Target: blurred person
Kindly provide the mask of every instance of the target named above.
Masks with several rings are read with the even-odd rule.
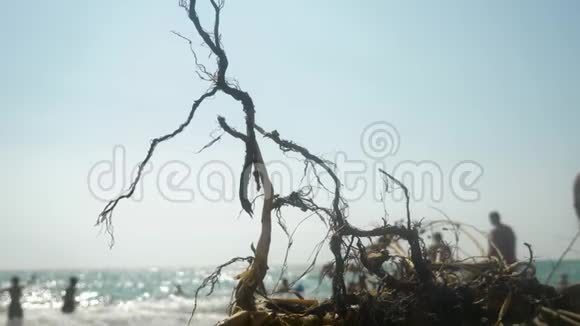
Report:
[[[305,289],[302,283],[300,281],[293,289],[293,291],[301,295],[302,296],[304,295]]]
[[[278,288],[276,292],[282,293],[286,293],[290,291],[290,289],[288,279],[284,278],[283,280],[282,278],[282,283]]]
[[[288,279],[284,278],[283,280],[282,278],[282,284],[277,288],[276,293],[282,294],[286,293],[287,294],[291,294],[299,298],[300,299],[304,299],[303,292],[304,294],[304,286],[300,283],[295,286],[297,287],[291,288]]]
[[[452,261],[452,253],[450,248],[443,240],[442,234],[439,232],[435,232],[433,235],[433,244],[429,247],[428,252],[430,260],[434,263],[446,263]]]
[[[2,289],[1,292],[8,292],[10,297],[10,303],[8,309],[8,320],[10,321],[17,320],[21,320],[23,317],[23,310],[20,302],[22,295],[22,291],[24,286],[20,285],[20,281],[18,277],[14,276],[11,280],[11,286],[8,288]]]
[[[174,295],[177,296],[181,297],[185,296],[185,294],[183,290],[181,285],[180,284],[176,284],[175,286],[175,290]]]
[[[78,283],[78,278],[73,276],[74,277],[71,277],[69,281],[69,285],[66,289],[65,291],[65,295],[63,297],[63,301],[62,312],[66,314],[69,314],[74,312],[76,308],[76,292],[77,288],[76,287]]]
[[[498,258],[499,259],[503,258],[506,264],[510,265],[516,261],[516,238],[512,228],[507,225],[501,223],[499,212],[494,211],[489,214],[490,221],[494,228],[492,230],[490,234],[489,256]]]

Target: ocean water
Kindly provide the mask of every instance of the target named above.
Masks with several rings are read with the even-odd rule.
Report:
[[[23,323],[17,325],[32,326],[152,326],[186,326],[194,304],[193,296],[196,288],[215,268],[209,268],[141,269],[84,270],[34,271],[0,271],[0,282],[3,289],[9,287],[11,276],[18,276],[25,287],[23,293],[22,304],[24,311]],[[198,306],[192,325],[212,325],[225,318],[232,291],[236,282],[233,278],[245,268],[241,266],[224,270],[212,296],[206,297],[203,290],[198,301]],[[62,304],[62,296],[71,276],[76,276],[80,279],[77,292],[78,311],[71,315],[63,315],[60,311]],[[301,279],[308,297],[324,298],[330,295],[330,284],[326,281],[318,288],[318,271]],[[279,277],[280,269],[272,268],[265,282],[268,289],[273,288]],[[3,293],[0,297],[0,314],[6,317],[9,300],[8,293]],[[290,280],[300,275],[304,268],[289,268],[287,275]],[[180,284],[185,296],[175,296],[176,284]],[[0,318],[0,326],[5,324]]]
[[[186,326],[193,306],[193,294],[195,289],[214,268],[186,268],[164,269],[150,268],[146,269],[30,271],[8,271],[0,272],[0,281],[3,289],[8,286],[10,278],[15,275],[19,276],[23,284],[33,281],[25,287],[22,300],[25,317],[23,323],[18,325],[31,326]],[[223,272],[218,286],[211,297],[201,296],[192,325],[212,325],[225,317],[227,308],[235,282],[234,277],[243,267],[229,269]],[[74,275],[80,278],[77,294],[79,305],[77,311],[71,315],[64,315],[60,312],[62,291],[66,288],[69,277]],[[327,279],[319,286],[318,269],[300,280],[305,289],[305,297],[322,299],[330,296],[330,283]],[[562,273],[567,273],[571,283],[580,282],[580,261],[565,261],[553,278],[551,283],[555,284]],[[549,261],[536,262],[537,276],[540,280],[544,280],[555,262]],[[278,278],[280,270],[272,267],[266,281],[267,288],[272,289]],[[0,314],[6,315],[9,298],[6,292],[0,298]],[[290,268],[286,275],[291,280],[299,275],[303,269],[296,266]],[[175,284],[181,284],[185,293],[184,297],[175,295]],[[1,320],[0,325],[5,325]]]

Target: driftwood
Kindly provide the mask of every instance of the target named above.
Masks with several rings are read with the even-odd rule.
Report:
[[[454,325],[505,324],[531,322],[538,318],[550,318],[562,321],[579,320],[566,306],[553,288],[542,285],[534,278],[532,263],[533,255],[530,247],[530,260],[523,263],[523,270],[512,269],[496,259],[477,264],[458,263],[430,264],[420,235],[421,225],[413,223],[409,205],[409,191],[405,185],[385,171],[380,170],[387,190],[400,189],[406,197],[406,209],[405,224],[389,225],[384,219],[381,227],[362,229],[351,224],[346,215],[347,202],[342,197],[342,185],[332,163],[313,153],[305,147],[283,137],[275,130],[269,131],[257,125],[252,97],[238,85],[236,81],[227,77],[229,62],[221,40],[220,23],[223,0],[208,0],[214,11],[213,25],[210,33],[203,28],[196,10],[196,0],[180,0],[180,6],[185,10],[197,33],[216,61],[216,71],[212,72],[200,62],[190,39],[176,32],[173,33],[188,42],[195,61],[198,77],[211,84],[208,90],[195,100],[185,120],[173,131],[153,139],[133,181],[127,191],[107,204],[97,218],[97,225],[104,225],[111,236],[111,246],[114,242],[112,219],[114,210],[121,201],[131,197],[141,179],[143,170],[159,145],[181,134],[190,124],[196,112],[206,99],[221,92],[240,103],[245,117],[245,127],[243,133],[229,125],[225,117],[218,117],[217,121],[224,133],[242,142],[245,152],[242,160],[238,193],[242,210],[253,217],[256,200],[248,199],[248,190],[252,179],[261,193],[261,232],[252,256],[234,258],[217,268],[196,291],[196,297],[206,287],[212,292],[219,279],[222,269],[236,262],[245,261],[250,265],[239,275],[232,302],[231,316],[222,325]],[[334,258],[330,268],[332,276],[332,298],[326,302],[311,300],[283,300],[270,298],[263,282],[267,273],[273,217],[288,237],[288,251],[291,247],[294,231],[289,233],[282,214],[285,209],[297,209],[319,218],[327,229],[327,237],[321,241],[309,266],[302,275],[312,271],[320,248],[327,240]],[[276,144],[283,153],[293,153],[301,157],[306,172],[310,167],[315,175],[315,184],[310,184],[285,195],[274,192],[257,136]],[[353,266],[379,281],[375,289],[348,293],[345,281],[345,271]],[[315,186],[325,190],[333,197],[329,206],[317,202],[312,190]],[[381,266],[388,261],[399,264],[401,275],[390,275]],[[405,256],[387,245],[399,242],[407,242],[409,254]],[[328,189],[317,173],[320,169],[326,172],[333,184]],[[213,147],[222,136],[218,136],[199,151]],[[383,241],[385,246],[368,245],[378,239]],[[468,272],[469,278],[460,274]]]

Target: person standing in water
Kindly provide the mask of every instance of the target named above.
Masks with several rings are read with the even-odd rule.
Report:
[[[450,248],[443,240],[442,234],[439,232],[435,232],[433,235],[433,244],[429,247],[428,252],[431,263],[446,263],[452,261],[452,253]]]
[[[181,285],[180,284],[176,284],[175,286],[175,290],[174,295],[180,297],[184,297],[185,295],[185,293],[184,293]]]
[[[289,284],[288,279],[284,278],[282,279],[282,283],[278,288],[276,292],[281,293],[286,293],[290,291],[290,287]]]
[[[20,285],[18,276],[11,279],[11,287],[4,289],[0,292],[8,292],[11,300],[9,305],[8,312],[8,318],[10,321],[14,320],[23,319],[23,310],[20,302],[22,295],[22,291],[24,286]]]
[[[78,282],[78,278],[74,276],[70,278],[69,285],[66,289],[65,291],[65,295],[63,297],[63,304],[62,309],[61,309],[63,313],[68,314],[73,313],[76,307],[76,287]]]
[[[501,223],[499,213],[494,211],[489,214],[490,221],[494,228],[491,232],[490,237],[489,256],[498,258],[499,259],[503,258],[508,266],[516,261],[516,250],[515,246],[516,242],[516,237],[511,227]]]

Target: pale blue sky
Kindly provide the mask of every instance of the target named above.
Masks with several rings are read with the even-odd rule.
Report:
[[[330,158],[341,150],[354,159],[366,159],[359,145],[361,131],[373,121],[388,121],[398,129],[401,139],[399,152],[384,163],[391,166],[405,160],[438,162],[445,174],[461,160],[476,160],[485,170],[477,186],[482,197],[472,204],[453,199],[447,186],[442,203],[419,202],[412,205],[416,217],[434,217],[433,205],[455,218],[488,229],[487,212],[497,208],[516,230],[519,240],[533,244],[537,255],[545,258],[557,256],[578,227],[572,208],[571,183],[580,168],[580,62],[580,1],[368,1],[362,4],[344,1],[298,1],[228,1],[223,14],[222,35],[231,63],[230,73],[255,99],[258,122]],[[258,221],[237,217],[238,203],[213,203],[198,197],[191,203],[169,203],[156,193],[154,177],[144,183],[145,195],[141,203],[122,202],[115,216],[118,245],[110,252],[103,237],[91,226],[103,204],[90,195],[86,178],[93,164],[111,158],[114,145],[121,144],[127,149],[127,165],[135,165],[142,157],[150,139],[174,128],[186,115],[193,99],[208,87],[195,78],[191,56],[185,43],[170,33],[172,29],[195,38],[192,25],[175,1],[107,1],[89,2],[63,0],[52,2],[3,1],[0,7],[0,39],[3,47],[0,63],[0,248],[0,268],[171,265],[211,264],[249,253],[249,243],[257,240]],[[233,124],[242,120],[240,106],[221,96],[204,105],[189,130],[173,142],[162,145],[153,162],[157,166],[174,159],[186,162],[194,171],[211,159],[228,160],[237,174],[243,149],[234,140],[226,140],[206,153],[192,154],[208,141],[218,113],[226,115]],[[314,220],[298,238],[292,262],[303,262],[323,229]],[[368,199],[352,203],[351,220],[361,226],[370,226],[383,209]],[[277,255],[285,245],[278,232],[272,250]],[[200,15],[209,23],[209,5],[200,6]],[[282,159],[270,145],[265,154],[273,159]],[[400,215],[400,207],[392,207],[393,218]]]

